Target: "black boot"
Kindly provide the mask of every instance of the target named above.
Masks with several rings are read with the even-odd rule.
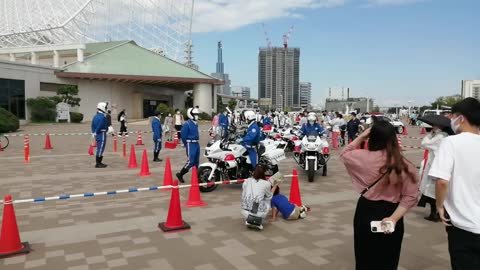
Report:
[[[160,162],[163,160],[158,158],[159,154],[159,152],[154,152],[154,157],[153,162]]]
[[[438,213],[437,214],[437,210],[435,202],[433,203],[434,204],[430,203],[430,215],[423,218],[429,221],[435,222],[439,222],[440,221],[440,217]]]
[[[182,168],[180,172],[176,173],[176,175],[178,179],[181,183],[185,183],[184,179],[183,178],[183,174],[184,176],[187,172],[188,174],[188,170],[187,170],[184,168]]]
[[[95,167],[96,168],[106,168],[107,166],[107,165],[102,163],[103,157],[103,156],[101,157],[97,157],[97,163]]]

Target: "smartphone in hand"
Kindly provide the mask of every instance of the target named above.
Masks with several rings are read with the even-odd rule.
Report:
[[[392,221],[371,221],[370,226],[371,224],[371,231],[374,233],[383,233],[387,231],[388,231],[391,233],[393,233],[395,229],[394,224]]]

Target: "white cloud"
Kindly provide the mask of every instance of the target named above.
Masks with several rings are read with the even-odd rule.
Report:
[[[424,0],[368,0],[368,5],[371,6],[376,6],[395,5],[401,5],[410,4],[420,2],[426,1]]]
[[[230,31],[248,25],[278,18],[283,18],[302,17],[298,10],[305,9],[329,8],[344,5],[348,0],[253,0],[197,0],[195,3],[195,12],[194,17],[193,32]]]

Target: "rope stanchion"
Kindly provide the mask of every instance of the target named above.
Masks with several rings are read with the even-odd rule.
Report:
[[[27,135],[30,136],[46,136],[46,134],[49,134],[51,136],[76,136],[87,135],[91,135],[91,133],[85,132],[80,132],[76,133],[30,133],[8,134],[4,134],[4,136],[9,137],[23,137]],[[152,133],[152,131],[130,131],[129,133],[135,134],[144,133]],[[204,133],[209,132],[209,130],[199,130],[199,132]]]

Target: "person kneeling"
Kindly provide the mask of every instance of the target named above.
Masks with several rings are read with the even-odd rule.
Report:
[[[295,220],[307,217],[306,216],[306,212],[307,208],[304,206],[299,207],[294,204],[290,203],[288,199],[284,194],[280,194],[280,189],[277,184],[273,188],[273,197],[271,201],[272,213],[272,217],[270,221],[272,222],[276,221],[279,212],[281,213],[284,219],[289,220]]]
[[[263,166],[257,165],[251,178],[246,179],[243,185],[241,208],[241,213],[245,220],[245,224],[247,227],[261,230],[263,229],[263,223],[265,223],[265,219],[270,209],[272,194],[271,185],[269,181],[265,180],[265,175]]]

